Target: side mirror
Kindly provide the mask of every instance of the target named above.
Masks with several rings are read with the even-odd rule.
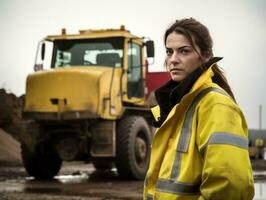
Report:
[[[44,60],[45,54],[45,43],[43,41],[41,48],[41,60]]]
[[[154,41],[150,40],[149,40],[145,42],[145,44],[147,52],[147,57],[154,57]]]

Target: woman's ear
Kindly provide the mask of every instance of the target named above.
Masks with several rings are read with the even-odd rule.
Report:
[[[204,63],[207,63],[210,59],[212,57],[208,56],[210,57],[205,57],[204,59]]]
[[[207,54],[203,56],[203,59],[204,63],[207,63],[211,58],[212,57],[211,54],[207,53]]]

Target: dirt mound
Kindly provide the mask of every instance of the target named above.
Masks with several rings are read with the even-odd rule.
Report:
[[[0,89],[0,128],[1,128],[10,134],[15,138],[19,140],[20,131],[22,122],[22,110],[24,98],[24,96],[18,97],[11,93],[7,93],[4,89]]]
[[[0,160],[9,161],[17,161],[21,160],[20,151],[20,143],[12,137],[12,136],[5,132],[1,129],[0,130]]]
[[[10,93],[6,93],[5,89],[0,89],[0,160],[9,161],[15,161],[20,160],[20,143],[17,141],[20,139],[20,135],[22,127],[21,125],[23,121],[22,118],[22,113],[23,97],[16,97],[14,94]]]

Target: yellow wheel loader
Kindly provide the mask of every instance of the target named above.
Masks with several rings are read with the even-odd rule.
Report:
[[[152,123],[150,119],[150,108],[154,103],[152,92],[153,89],[169,78],[165,72],[149,74],[147,58],[154,58],[154,42],[141,37],[136,37],[122,26],[118,29],[82,30],[77,34],[67,34],[65,29],[58,35],[49,35],[39,42],[34,66],[35,72],[27,76],[25,101],[23,117],[34,121],[36,125],[36,131],[28,131],[22,140],[22,156],[24,165],[29,175],[39,179],[49,179],[54,177],[59,171],[63,161],[69,161],[80,160],[92,162],[96,169],[108,169],[116,167],[121,177],[132,179],[144,179],[149,161],[151,140],[153,133]]]

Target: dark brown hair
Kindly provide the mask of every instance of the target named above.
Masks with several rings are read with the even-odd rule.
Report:
[[[190,42],[193,48],[197,53],[200,57],[201,60],[203,60],[202,56],[212,58],[213,56],[213,52],[212,48],[213,46],[213,42],[209,32],[208,28],[202,24],[198,21],[192,18],[185,18],[187,19],[176,20],[176,22],[171,25],[166,31],[164,35],[164,43],[166,46],[166,42],[168,35],[174,32],[184,35]],[[222,70],[216,65],[215,64],[212,68],[212,69],[214,73],[214,77],[212,77],[213,81],[221,87],[235,100],[233,93]],[[196,44],[199,47],[200,51],[199,53],[196,48]]]

